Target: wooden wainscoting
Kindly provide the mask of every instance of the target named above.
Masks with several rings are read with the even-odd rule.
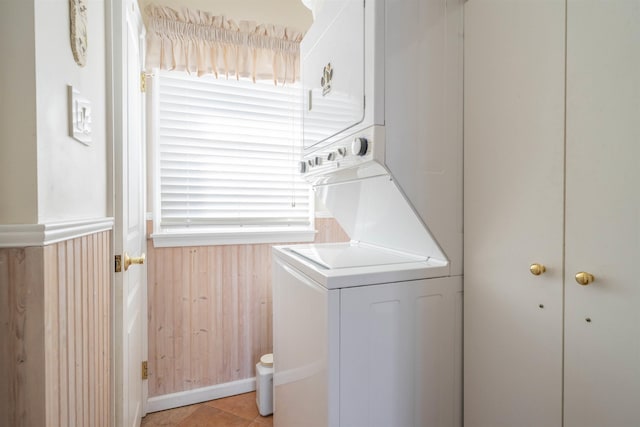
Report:
[[[45,397],[44,378],[45,374],[44,333],[43,327],[44,323],[43,247],[38,247],[0,249],[0,425],[13,426],[45,426]]]
[[[110,426],[111,414],[111,371],[110,367],[111,353],[110,337],[111,331],[111,309],[110,232],[102,232],[51,245],[44,248],[45,277],[45,334],[47,401],[47,420],[51,425],[70,426]]]
[[[111,311],[110,232],[102,232],[43,247],[0,249],[0,314],[3,342],[0,347],[2,384],[0,399],[0,425],[15,426],[111,426],[111,381],[110,357]]]
[[[255,364],[261,355],[272,351],[271,244],[209,246],[174,248],[153,248],[153,242],[148,240],[148,312],[149,352],[148,357],[149,379],[149,397],[158,396],[250,378],[255,375]],[[349,241],[348,237],[334,219],[318,219],[315,224],[318,231],[316,242]]]

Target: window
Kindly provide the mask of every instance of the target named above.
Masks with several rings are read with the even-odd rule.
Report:
[[[185,73],[160,71],[155,73],[151,102],[151,129],[154,163],[154,245],[159,246],[174,246],[241,243],[313,241],[313,200],[309,185],[304,182],[297,170],[301,147],[300,128],[301,99],[299,86],[277,87],[271,82],[238,81],[234,78],[195,77]]]

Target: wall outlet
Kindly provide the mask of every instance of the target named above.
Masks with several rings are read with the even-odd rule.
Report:
[[[91,104],[89,100],[80,96],[79,91],[74,89],[70,84],[68,87],[68,103],[69,125],[69,136],[86,145],[91,144]]]

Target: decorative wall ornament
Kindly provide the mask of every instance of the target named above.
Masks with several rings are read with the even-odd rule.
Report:
[[[323,97],[331,91],[331,84],[333,75],[333,71],[332,67],[330,63],[329,63],[324,67],[323,74],[323,75],[321,79],[321,85],[323,89],[322,92]]]
[[[75,62],[82,67],[86,65],[87,47],[87,0],[69,0],[70,20],[70,37],[71,47]]]

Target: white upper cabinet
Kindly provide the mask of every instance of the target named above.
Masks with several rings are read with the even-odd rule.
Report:
[[[529,426],[534,427],[627,427],[640,425],[640,289],[634,267],[640,258],[640,78],[640,3],[636,1],[567,0],[521,1],[473,0],[465,4],[465,372],[465,427]],[[588,285],[577,284],[576,274],[585,279],[594,279]]]

